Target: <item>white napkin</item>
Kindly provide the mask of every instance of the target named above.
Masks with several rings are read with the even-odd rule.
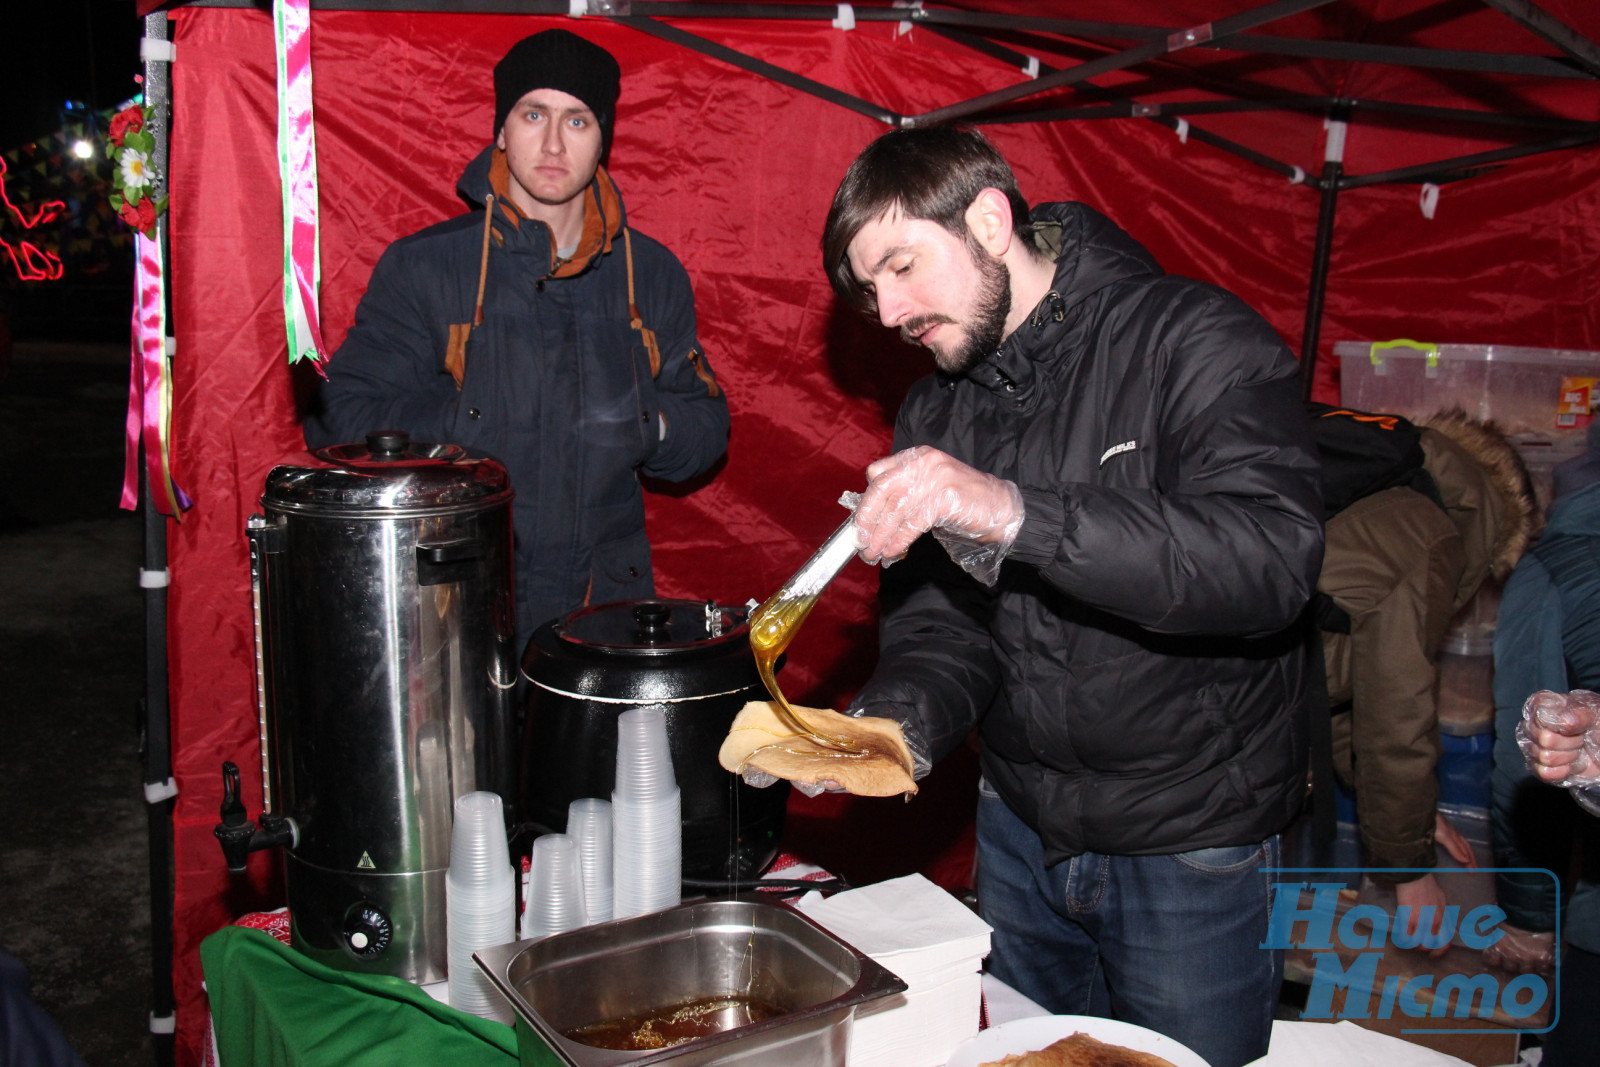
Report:
[[[1466,1061],[1398,1038],[1365,1029],[1350,1021],[1326,1022],[1276,1020],[1273,1025],[1268,1055],[1250,1067],[1326,1067],[1468,1067]]]
[[[980,967],[989,950],[992,929],[961,903],[921,875],[910,875],[823,898],[809,894],[796,905],[816,922],[896,974],[909,985],[906,993],[861,1006],[851,1027],[848,1060],[852,1067],[940,1067],[956,1045],[977,1034],[982,996]]]

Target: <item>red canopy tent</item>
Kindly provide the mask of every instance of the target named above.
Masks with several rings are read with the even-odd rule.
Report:
[[[1333,340],[1398,338],[1600,349],[1600,83],[1600,9],[1582,0],[1321,0],[971,1],[961,10],[929,6],[678,4],[590,0],[591,17],[568,19],[566,0],[314,0],[312,26],[322,259],[321,315],[330,351],[341,341],[376,258],[392,239],[465,209],[452,193],[459,170],[491,136],[490,66],[515,39],[555,24],[569,27],[612,50],[625,72],[610,163],[635,225],[677,252],[695,283],[701,338],[731,401],[734,431],[725,465],[690,487],[651,487],[648,515],[661,594],[741,603],[770,593],[837,524],[839,491],[862,486],[864,465],[887,450],[894,408],[926,358],[836,305],[820,268],[818,242],[829,197],[851,158],[888,124],[977,121],[1014,165],[1029,201],[1076,198],[1098,206],[1150,248],[1167,269],[1223,284],[1254,305],[1297,351],[1309,335],[1318,397],[1337,399]],[[215,840],[224,759],[245,768],[245,804],[261,808],[246,524],[269,468],[303,449],[298,414],[314,375],[285,361],[272,19],[253,6],[210,0],[148,14],[147,35],[174,41],[168,136],[174,476],[195,502],[179,523],[153,517],[149,569],[170,565],[171,588],[151,602],[166,645],[152,666],[151,783],[165,780],[169,738],[159,713],[170,692],[170,773],[179,788],[171,809],[177,1060],[197,1062],[205,1007],[196,952],[200,939],[244,911],[281,902],[272,859],[258,853],[247,879],[229,878]],[[809,704],[841,706],[873,663],[873,575],[863,566],[843,573],[792,650],[785,690]],[[903,862],[949,874],[953,840],[965,830],[963,801],[922,797],[892,814],[845,798],[796,804],[798,831],[844,816],[920,837]],[[1325,119],[1350,121],[1343,163],[1324,163]],[[153,815],[153,870],[166,877],[165,829]],[[1432,219],[1418,207],[1423,181],[1443,187]],[[164,104],[165,65],[151,63],[151,101]],[[173,1014],[158,991],[156,1018]]]

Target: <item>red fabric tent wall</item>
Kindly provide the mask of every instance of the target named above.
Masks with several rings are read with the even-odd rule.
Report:
[[[322,217],[323,319],[331,347],[343,337],[376,258],[389,240],[464,209],[452,192],[458,170],[490,137],[490,65],[516,38],[553,24],[576,29],[615,52],[625,73],[611,165],[635,225],[677,251],[696,287],[702,341],[730,397],[734,431],[725,467],[695,486],[648,497],[661,593],[739,603],[768,594],[839,521],[838,493],[862,486],[864,464],[886,451],[898,398],[927,361],[879,328],[837,308],[820,271],[817,243],[830,194],[850,159],[883,127],[855,114],[608,22],[502,16],[317,12],[312,37]],[[250,879],[229,879],[214,837],[223,759],[245,768],[245,803],[259,812],[260,789],[245,525],[269,468],[302,449],[296,409],[311,376],[287,366],[281,307],[281,229],[275,148],[272,31],[267,15],[252,10],[176,10],[171,169],[176,474],[196,504],[171,531],[170,649],[176,805],[176,948],[180,1063],[197,1061],[204,1008],[196,946],[204,936],[246,910],[280,902],[272,858],[255,856]],[[1540,157],[1446,189],[1435,220],[1422,219],[1413,187],[1350,192],[1341,203],[1318,376],[1320,396],[1336,398],[1334,340],[1403,337],[1600,349],[1600,191],[1590,150]],[[1315,193],[1154,125],[1136,121],[995,127],[990,136],[1014,163],[1029,200],[1079,198],[1099,206],[1152,249],[1168,269],[1225,284],[1251,302],[1298,348],[1318,201]],[[820,25],[748,22],[691,25],[709,37],[910,113],[1011,84],[1016,72],[926,34],[871,23],[845,34]],[[846,571],[793,648],[785,689],[806,703],[842,706],[873,662],[872,573],[860,566]],[[894,816],[944,842],[962,829],[962,800],[943,808],[920,797]],[[834,800],[807,810],[824,819],[854,802]],[[849,836],[830,840],[848,856]]]

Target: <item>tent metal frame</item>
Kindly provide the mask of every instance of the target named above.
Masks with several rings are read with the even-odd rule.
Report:
[[[1310,395],[1339,192],[1380,184],[1449,182],[1471,177],[1512,159],[1600,143],[1600,124],[1545,114],[1419,106],[1398,102],[1337,97],[1248,97],[1209,85],[1208,92],[1236,99],[1148,103],[1095,86],[1093,78],[1147,64],[1192,47],[1296,58],[1376,63],[1457,72],[1600,81],[1600,46],[1554,17],[1532,0],[1479,0],[1552,45],[1561,53],[1548,56],[1451,50],[1275,36],[1248,31],[1340,0],[1276,0],[1194,27],[1168,27],[930,8],[918,1],[901,7],[882,3],[850,5],[855,20],[916,24],[977,51],[1030,69],[1034,76],[1015,85],[914,115],[904,114],[710,40],[661,19],[833,21],[838,5],[681,2],[666,0],[587,0],[586,16],[611,20],[900,129],[960,121],[980,125],[1142,118],[1155,121],[1244,160],[1321,192],[1318,240],[1313,250],[1307,317],[1300,348],[1305,391]],[[1318,111],[1346,122],[1382,115],[1393,121],[1466,124],[1556,133],[1551,137],[1501,149],[1363,175],[1346,173],[1342,162],[1324,161],[1318,174],[1193,125],[1185,116],[1264,110]],[[310,0],[315,10],[417,11],[444,10],[460,13],[570,15],[566,0]],[[1052,35],[1051,47],[1100,49],[1103,53],[1072,66],[1052,68],[984,34]],[[1089,106],[1051,106],[998,110],[1017,101],[1067,87],[1103,101]],[[193,7],[254,7],[265,0],[186,0]],[[1183,80],[1182,72],[1169,70],[1169,79]],[[1107,42],[1136,42],[1120,49]]]
[[[587,0],[586,16],[614,21],[889,125],[904,128],[959,121],[980,125],[1138,118],[1185,130],[1187,136],[1320,192],[1320,204],[1301,347],[1302,384],[1308,397],[1313,379],[1339,196],[1345,191],[1381,184],[1458,181],[1484,172],[1512,159],[1600,143],[1600,124],[1545,114],[1435,107],[1357,98],[1259,94],[1207,84],[1206,92],[1229,99],[1150,103],[1095,85],[1092,78],[1152,63],[1191,48],[1281,57],[1386,64],[1418,69],[1600,82],[1600,45],[1553,17],[1533,0],[1479,0],[1548,43],[1560,54],[1493,53],[1290,37],[1250,32],[1277,20],[1340,0],[1274,0],[1199,27],[1167,27],[929,8],[919,0],[895,7],[888,0],[850,5],[855,21],[907,23],[1021,68],[1037,64],[1027,81],[916,115],[906,115],[710,40],[662,19],[830,21],[839,16],[834,4],[670,2],[666,0]],[[1346,174],[1342,160],[1326,159],[1318,175],[1190,123],[1183,117],[1267,110],[1320,112],[1331,121],[1349,122],[1369,116],[1431,124],[1460,123],[1538,134],[1542,138],[1499,149],[1366,174]],[[154,1006],[151,1026],[172,1014],[172,802],[150,805]],[[165,589],[151,589],[147,598],[146,780],[161,783],[172,775],[165,649]],[[313,10],[569,16],[569,0],[310,0]],[[143,5],[147,37],[167,39],[167,8],[259,8],[271,0],[171,0]],[[1038,39],[1054,51],[1095,53],[1075,66],[1053,68],[1006,45],[999,37]],[[165,522],[145,491],[146,569],[165,570]],[[998,110],[1021,100],[1067,87],[1098,101],[1085,106],[1038,105]],[[147,100],[163,115],[171,97],[164,63],[146,64]],[[1196,80],[1173,66],[1164,71],[1166,83]],[[168,150],[165,122],[157,128],[158,153]],[[158,1044],[158,1060],[170,1063],[170,1040]]]

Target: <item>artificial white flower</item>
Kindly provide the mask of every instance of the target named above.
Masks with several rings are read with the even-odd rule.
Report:
[[[124,148],[121,153],[120,166],[123,185],[127,198],[131,200],[138,198],[140,189],[151,183],[152,169],[145,153],[129,148]]]

